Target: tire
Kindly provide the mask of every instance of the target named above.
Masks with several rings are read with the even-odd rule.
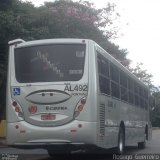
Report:
[[[145,129],[144,140],[143,142],[138,142],[138,148],[140,149],[144,149],[146,146],[146,140],[148,136],[146,132],[146,131]]]
[[[117,150],[117,154],[121,155],[124,154],[125,146],[125,138],[124,129],[121,127],[120,126],[118,137],[118,143]]]
[[[146,141],[142,142],[139,142],[138,145],[139,150],[140,149],[144,149],[146,146]]]
[[[138,148],[140,149],[144,149],[146,146],[146,140],[148,140],[148,126],[146,126],[145,129],[144,137],[144,141],[142,142],[138,142]]]

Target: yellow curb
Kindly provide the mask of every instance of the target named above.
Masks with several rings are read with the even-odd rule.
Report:
[[[6,136],[6,120],[1,120],[0,125],[0,138],[5,138]]]

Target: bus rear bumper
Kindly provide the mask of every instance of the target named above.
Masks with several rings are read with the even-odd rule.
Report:
[[[8,123],[7,126],[7,134],[6,139],[7,145],[12,146],[19,148],[47,148],[53,146],[84,146],[87,144],[92,145],[96,144],[96,135],[97,135],[96,131],[97,127],[97,123],[95,122],[90,122],[78,121],[76,120],[62,126],[54,127],[40,127],[29,124],[28,123],[24,121],[13,123]]]

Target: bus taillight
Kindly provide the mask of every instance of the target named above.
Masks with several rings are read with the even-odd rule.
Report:
[[[74,117],[77,117],[84,108],[84,106],[86,102],[86,97],[83,97],[78,103],[74,113]]]
[[[13,106],[16,113],[18,117],[22,120],[23,120],[23,112],[21,106],[14,100],[12,100],[12,106]]]

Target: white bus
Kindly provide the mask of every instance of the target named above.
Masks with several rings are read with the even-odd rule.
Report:
[[[26,42],[20,39],[17,39],[9,42],[9,54],[8,73],[6,107],[7,119],[7,144],[14,147],[37,148],[39,147],[47,149],[50,155],[55,153],[68,152],[75,149],[82,149],[88,147],[98,147],[106,149],[108,148],[117,147],[119,154],[123,153],[125,146],[136,144],[142,148],[145,146],[145,141],[151,139],[151,125],[149,115],[149,99],[148,90],[146,86],[95,42],[87,39],[53,39],[39,40]]]

